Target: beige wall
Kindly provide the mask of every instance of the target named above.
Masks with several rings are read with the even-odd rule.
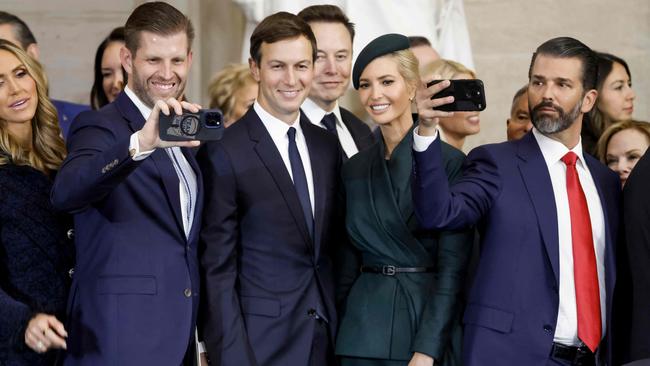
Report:
[[[532,52],[542,42],[552,37],[563,35],[576,37],[595,49],[612,52],[626,59],[630,65],[637,94],[635,117],[650,121],[650,107],[646,101],[650,96],[650,37],[650,1],[644,0],[508,0],[465,0],[465,7],[478,76],[485,81],[488,107],[481,117],[482,133],[468,139],[467,148],[486,143],[505,140],[505,123],[513,93],[527,81],[527,72]],[[46,66],[51,83],[52,97],[86,103],[92,81],[92,65],[96,47],[114,26],[123,24],[131,10],[142,0],[60,0],[54,1],[32,0],[0,0],[0,9],[17,14],[27,22],[35,33],[41,48],[42,61]],[[194,62],[187,93],[191,100],[207,102],[206,90],[210,77],[228,62],[239,62],[241,55],[241,42],[244,32],[244,16],[240,9],[229,0],[179,0],[170,2],[191,16],[198,31],[194,46]],[[353,91],[348,100],[356,100]],[[352,21],[359,14],[349,14]]]

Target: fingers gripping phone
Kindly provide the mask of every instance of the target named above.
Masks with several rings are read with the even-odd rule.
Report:
[[[481,111],[486,108],[485,95],[483,82],[478,79],[464,79],[460,80],[450,80],[451,85],[436,94],[430,99],[436,99],[450,96],[454,96],[454,102],[434,108],[438,110],[450,112],[455,111]],[[443,80],[434,80],[426,84],[428,87],[435,85]]]

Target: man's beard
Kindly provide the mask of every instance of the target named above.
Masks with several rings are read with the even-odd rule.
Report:
[[[133,72],[133,91],[144,104],[153,109],[154,106],[157,100],[164,98],[162,97],[153,95],[147,90],[146,85],[149,80],[144,80],[144,82],[140,82],[140,78],[138,72],[134,67]],[[178,100],[182,96],[185,85],[181,81],[177,76],[175,81],[177,90],[177,95],[171,95],[167,97],[169,98],[173,97]]]
[[[544,101],[535,106],[530,112],[532,123],[538,131],[545,135],[554,134],[565,130],[569,128],[580,114],[582,105],[582,98],[580,101],[576,103],[575,107],[567,114],[561,107],[555,105],[550,101]],[[556,110],[558,114],[557,119],[540,113],[540,108],[550,107]]]

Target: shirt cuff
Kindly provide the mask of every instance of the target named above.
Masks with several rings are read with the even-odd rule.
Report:
[[[201,341],[202,342],[198,342],[198,352],[199,354],[206,353],[205,344],[205,343]]]
[[[437,128],[434,135],[430,136],[422,136],[418,134],[419,126],[416,126],[413,132],[414,140],[413,145],[413,149],[417,152],[423,152],[427,150],[431,143],[439,136]]]
[[[153,153],[156,149],[141,152],[139,146],[138,132],[136,132],[131,135],[130,140],[129,149],[132,160],[137,161],[143,160]]]

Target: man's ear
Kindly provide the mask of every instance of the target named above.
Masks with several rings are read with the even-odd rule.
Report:
[[[598,94],[597,90],[593,89],[592,89],[588,91],[587,92],[583,97],[581,112],[584,113],[588,113],[595,105],[597,98]]]
[[[27,54],[31,56],[33,59],[38,60],[39,60],[40,53],[39,50],[37,43],[30,43],[32,44],[28,45],[27,49],[25,50]]]
[[[122,66],[128,75],[132,75],[133,65],[133,58],[131,53],[129,49],[123,46],[120,50],[120,58]]]
[[[256,82],[260,83],[259,71],[259,67],[253,58],[249,58],[248,61],[251,74]]]

